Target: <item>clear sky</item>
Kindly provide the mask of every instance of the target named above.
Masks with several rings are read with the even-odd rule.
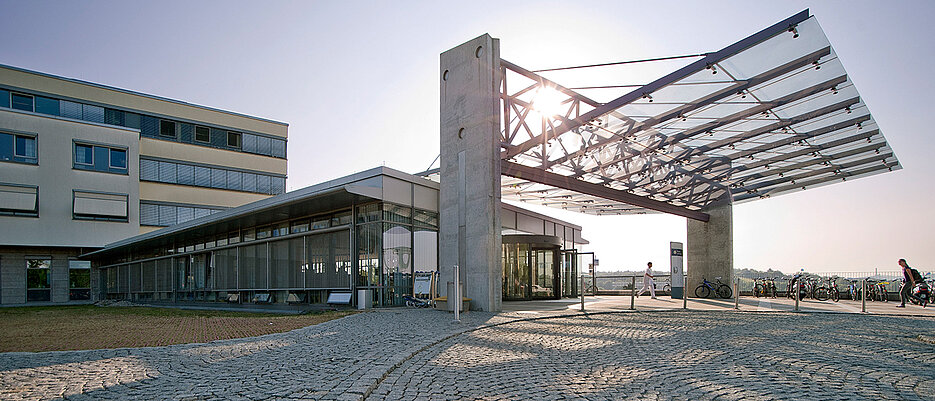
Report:
[[[14,1],[0,0],[0,63],[80,79],[282,121],[289,123],[289,191],[379,165],[415,173],[426,169],[439,152],[438,54],[485,32],[501,40],[501,57],[531,69],[637,59],[714,51],[807,8],[815,15],[903,166],[904,170],[734,206],[735,268],[834,271],[896,270],[896,260],[902,257],[923,270],[935,270],[935,215],[932,211],[935,136],[927,123],[933,112],[935,54],[935,1],[796,1],[770,2],[730,1],[481,1],[459,2],[427,1]],[[544,212],[582,225],[603,270],[638,269],[650,260],[667,267],[668,242],[685,240],[685,219],[671,216],[587,216],[550,210]],[[680,65],[661,64],[649,66],[610,82],[603,77],[594,85],[642,83],[671,71]]]

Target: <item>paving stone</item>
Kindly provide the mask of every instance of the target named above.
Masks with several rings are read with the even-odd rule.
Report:
[[[426,400],[479,399],[597,400],[638,399],[842,399],[865,398],[935,400],[935,348],[918,337],[935,331],[935,322],[932,318],[830,314],[682,312],[579,314],[532,320],[522,313],[464,313],[460,324],[453,324],[449,313],[428,310],[401,309],[367,312],[286,333],[208,343],[132,349],[0,354],[0,400],[168,399],[175,400],[245,399]]]

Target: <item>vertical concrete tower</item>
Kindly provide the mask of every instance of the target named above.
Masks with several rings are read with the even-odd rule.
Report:
[[[453,281],[452,267],[459,264],[465,296],[472,299],[471,308],[486,311],[501,311],[502,283],[500,199],[500,103],[499,99],[500,65],[499,40],[485,34],[440,54],[440,65],[440,287],[444,295],[448,295],[446,282]]]
[[[685,290],[689,296],[694,297],[694,289],[702,283],[703,278],[713,282],[718,276],[724,284],[729,284],[733,289],[733,261],[732,208],[731,197],[728,193],[724,200],[703,211],[710,215],[709,221],[705,222],[691,219],[687,219],[687,241],[686,245],[687,267],[687,281]]]

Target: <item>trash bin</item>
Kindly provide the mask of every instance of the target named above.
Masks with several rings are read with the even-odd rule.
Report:
[[[360,310],[367,309],[371,308],[372,304],[372,292],[366,289],[358,290],[357,299],[357,308]]]

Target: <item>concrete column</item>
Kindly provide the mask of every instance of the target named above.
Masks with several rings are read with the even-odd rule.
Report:
[[[22,304],[26,302],[26,263],[23,254],[18,252],[14,253],[11,252],[0,255],[0,287],[0,300],[5,304]]]
[[[703,211],[710,215],[709,222],[702,222],[688,218],[686,251],[687,275],[686,292],[693,298],[695,288],[702,283],[703,277],[713,282],[716,277],[721,277],[721,281],[725,284],[731,285],[733,279],[732,238],[732,203],[728,200]]]
[[[502,283],[500,201],[500,108],[499,95],[500,65],[498,40],[486,34],[440,54],[440,230],[439,237],[440,281],[439,289],[447,294],[447,282],[452,281],[452,267],[456,264],[461,266],[461,280],[464,290],[464,296],[472,299],[471,308],[486,311],[501,311]]]

